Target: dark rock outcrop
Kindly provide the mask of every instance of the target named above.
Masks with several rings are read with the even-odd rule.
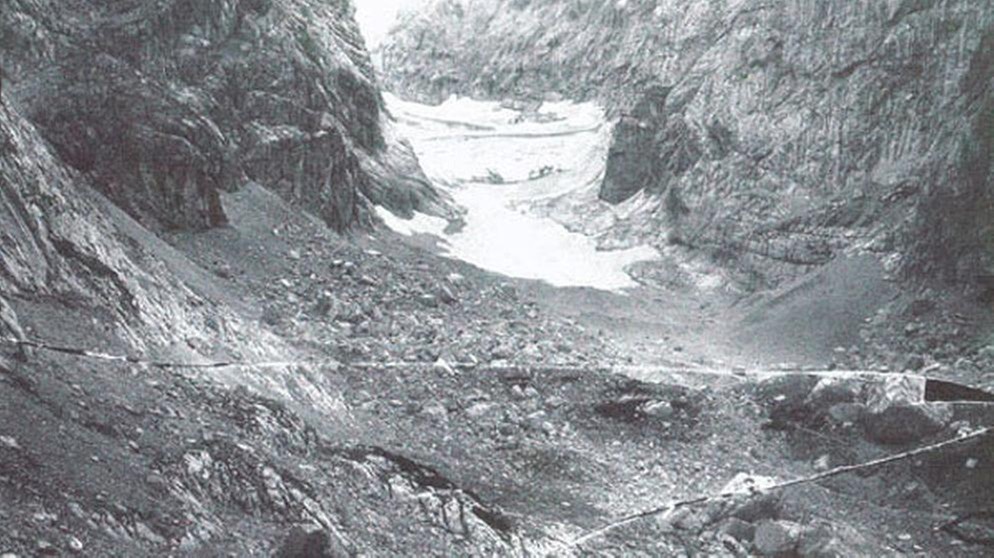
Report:
[[[218,192],[235,189],[251,179],[321,216],[332,228],[343,230],[368,220],[367,198],[402,199],[401,211],[419,205],[423,190],[405,195],[384,195],[383,176],[370,176],[361,161],[397,158],[388,151],[380,128],[382,103],[349,0],[189,0],[106,2],[11,0],[0,15],[4,51],[3,70],[6,89],[66,164],[90,177],[95,186],[141,221],[168,228],[204,228],[225,223]]]
[[[550,90],[575,99],[600,100],[618,120],[600,198],[615,203],[641,191],[656,195],[661,208],[655,229],[644,227],[645,241],[673,240],[709,251],[775,281],[806,270],[854,247],[890,256],[891,268],[915,276],[969,281],[991,265],[991,137],[994,11],[989,1],[800,3],[659,1],[588,2],[582,1],[438,0],[423,15],[409,16],[390,36],[380,52],[386,88],[420,100],[435,100],[454,92],[481,97],[540,97]]]
[[[134,309],[134,292],[122,270],[134,271],[134,266],[121,245],[113,239],[112,228],[82,187],[77,188],[76,179],[50,152],[34,128],[11,107],[4,92],[0,105],[0,220],[2,233],[0,245],[0,289],[9,297],[29,292],[50,296],[92,297],[121,303],[117,310],[127,312]],[[11,334],[21,337],[14,310],[4,303],[4,321]]]

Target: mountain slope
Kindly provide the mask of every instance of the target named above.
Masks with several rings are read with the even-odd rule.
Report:
[[[443,209],[436,195],[427,187],[387,199],[374,176],[397,155],[386,148],[381,127],[381,99],[348,1],[260,0],[85,2],[75,1],[15,0],[0,14],[4,45],[3,72],[8,93],[67,163],[80,172],[91,174],[94,185],[134,216],[166,228],[202,228],[225,223],[217,195],[254,180],[318,215],[338,231],[369,221],[368,202],[388,201],[405,213],[414,205],[438,212]]]

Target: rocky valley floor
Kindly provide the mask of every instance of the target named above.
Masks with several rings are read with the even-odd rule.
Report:
[[[406,244],[390,232],[342,239],[258,187],[223,197],[231,225],[204,233],[172,235],[169,267],[186,269],[201,296],[224,296],[229,307],[264,326],[299,363],[268,368],[162,368],[10,348],[0,381],[0,550],[7,555],[343,556],[348,555],[730,555],[799,553],[806,556],[908,554],[982,556],[990,551],[990,526],[972,518],[956,535],[940,526],[974,512],[989,512],[994,446],[989,438],[902,462],[776,492],[741,495],[638,521],[576,546],[570,541],[618,517],[678,499],[717,492],[738,476],[784,480],[905,450],[992,423],[990,414],[974,405],[896,422],[869,411],[874,381],[826,381],[800,376],[763,379],[693,374],[714,356],[694,353],[693,346],[707,346],[708,327],[672,332],[687,348],[663,358],[633,350],[622,316],[631,296],[598,325],[588,316],[564,317],[551,293],[591,301],[602,295],[580,289],[578,294],[502,277]],[[113,353],[112,336],[100,328],[97,309],[68,310],[56,301],[16,300],[26,337]],[[645,382],[611,371],[612,364],[669,364]],[[224,347],[203,347],[192,337],[186,343],[207,361],[232,359]],[[300,378],[299,388],[272,379],[282,376]]]

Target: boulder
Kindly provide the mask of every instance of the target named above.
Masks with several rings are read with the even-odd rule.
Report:
[[[772,493],[761,493],[747,499],[732,510],[731,517],[752,523],[764,520],[769,520],[776,519],[780,515],[783,506],[779,495]]]
[[[675,411],[669,401],[651,401],[642,406],[642,412],[647,416],[665,419],[671,417]]]
[[[882,550],[873,546],[867,539],[854,529],[844,526],[819,523],[806,529],[802,532],[796,548],[796,555],[802,558],[845,558],[853,556],[873,556],[882,554]]]
[[[470,418],[479,418],[489,414],[497,408],[496,404],[489,402],[477,402],[467,408],[465,412]]]
[[[746,545],[750,544],[754,539],[756,528],[752,523],[733,517],[726,520],[720,527],[721,532]]]
[[[838,403],[828,408],[828,415],[832,421],[840,425],[855,424],[859,422],[864,415],[866,410],[864,405],[856,403]]]
[[[760,556],[771,556],[778,557],[791,555],[795,550],[803,532],[803,527],[799,524],[787,521],[764,521],[756,527],[754,538],[754,549]]]
[[[887,377],[882,381],[869,383],[866,403],[871,413],[879,413],[892,406],[899,405],[912,405],[925,401],[926,378],[912,376],[896,375],[892,377]]]
[[[920,403],[918,404],[905,404],[889,406],[881,411],[865,415],[863,419],[864,428],[869,438],[883,444],[902,444],[918,441],[942,431],[951,421],[953,414],[952,408],[948,404],[940,403]]]
[[[315,525],[293,527],[274,556],[274,558],[338,558],[348,556],[346,551],[333,542],[326,531]]]
[[[448,286],[444,285],[440,285],[437,291],[437,298],[446,304],[453,304],[458,302],[458,298],[454,293]]]
[[[446,419],[448,413],[446,408],[440,401],[433,401],[426,404],[422,407],[422,413],[426,416],[441,420]]]

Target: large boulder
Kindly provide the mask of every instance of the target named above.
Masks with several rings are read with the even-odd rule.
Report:
[[[949,405],[940,403],[919,403],[917,404],[898,404],[889,406],[880,411],[865,415],[863,419],[864,427],[869,438],[877,442],[885,444],[903,444],[919,441],[927,437],[938,433],[948,426],[953,416],[953,410]]]

